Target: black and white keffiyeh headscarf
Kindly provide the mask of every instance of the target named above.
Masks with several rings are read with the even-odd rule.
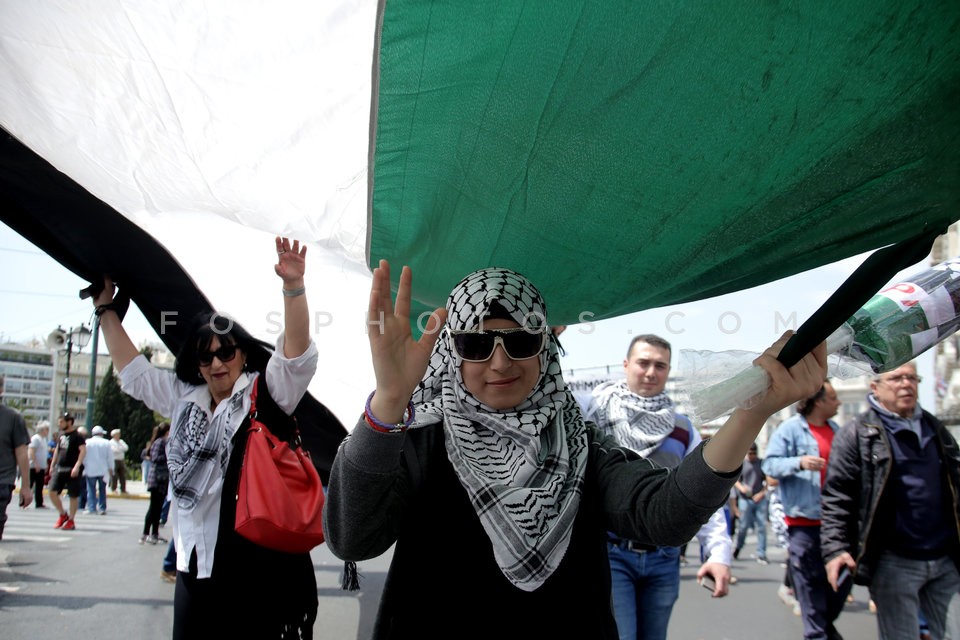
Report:
[[[417,418],[414,427],[443,422],[447,455],[491,541],[496,561],[504,575],[517,587],[528,592],[539,588],[558,566],[566,551],[581,498],[588,451],[586,428],[578,406],[563,382],[555,338],[548,332],[548,346],[539,356],[541,376],[525,402],[511,410],[493,410],[466,391],[460,371],[461,359],[444,335],[437,340],[427,372],[413,396]],[[520,274],[501,268],[488,268],[470,274],[453,289],[447,303],[447,326],[452,330],[474,330],[496,300],[520,326],[547,331],[545,303],[537,289]]]
[[[624,380],[604,383],[596,387],[592,393],[590,417],[605,434],[613,435],[621,445],[630,449],[645,457],[654,451],[673,430],[675,426],[675,404],[664,392],[650,397],[643,397],[631,391]]]

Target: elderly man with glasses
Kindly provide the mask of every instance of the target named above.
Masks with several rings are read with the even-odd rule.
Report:
[[[874,378],[868,398],[869,409],[842,428],[834,440],[823,495],[822,551],[829,582],[835,587],[848,571],[855,583],[867,585],[877,608],[879,639],[918,637],[918,612],[927,617],[932,637],[960,639],[960,535],[958,499],[960,488],[960,448],[943,423],[918,405],[919,377],[914,363],[908,363]]]

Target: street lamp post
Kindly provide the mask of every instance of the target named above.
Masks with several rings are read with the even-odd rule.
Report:
[[[99,323],[99,318],[95,314],[92,329],[91,363],[89,370],[88,393],[86,405],[86,425],[88,432],[92,432],[93,422],[93,417],[95,402],[96,377],[97,369],[98,347]]]
[[[57,336],[66,341],[65,346],[66,356],[63,399],[63,414],[68,413],[69,380],[71,364],[71,358],[74,345],[76,345],[79,353],[87,345],[91,338],[92,332],[83,324],[79,327],[71,327],[69,331],[65,331],[58,326],[57,330],[51,335],[51,339]]]
[[[63,394],[63,409],[60,415],[65,415],[69,412],[68,407],[69,379],[73,344],[72,339],[72,332],[67,334],[68,335],[66,347],[66,361]]]

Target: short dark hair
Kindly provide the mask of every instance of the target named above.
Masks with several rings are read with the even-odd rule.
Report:
[[[192,320],[186,337],[178,353],[175,368],[176,375],[181,380],[190,384],[197,384],[203,382],[199,365],[199,351],[208,349],[215,335],[222,345],[235,345],[245,354],[247,369],[254,371],[264,372],[273,347],[267,343],[255,338],[230,317],[222,315],[214,311],[198,313]]]
[[[800,415],[805,417],[811,413],[814,407],[815,403],[825,395],[825,386],[830,383],[830,379],[826,379],[817,392],[811,396],[798,402],[797,410]]]
[[[643,342],[659,348],[667,350],[672,359],[672,348],[670,343],[663,338],[655,334],[642,334],[634,337],[629,344],[626,359],[628,360],[636,343]]]
[[[65,421],[70,422],[74,422],[75,420],[75,416],[68,412],[66,412],[61,415],[61,416]]]

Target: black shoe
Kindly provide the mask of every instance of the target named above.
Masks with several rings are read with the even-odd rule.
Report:
[[[733,558],[735,559],[739,559],[739,555],[741,551],[741,549],[740,548],[736,548],[733,553]]]

